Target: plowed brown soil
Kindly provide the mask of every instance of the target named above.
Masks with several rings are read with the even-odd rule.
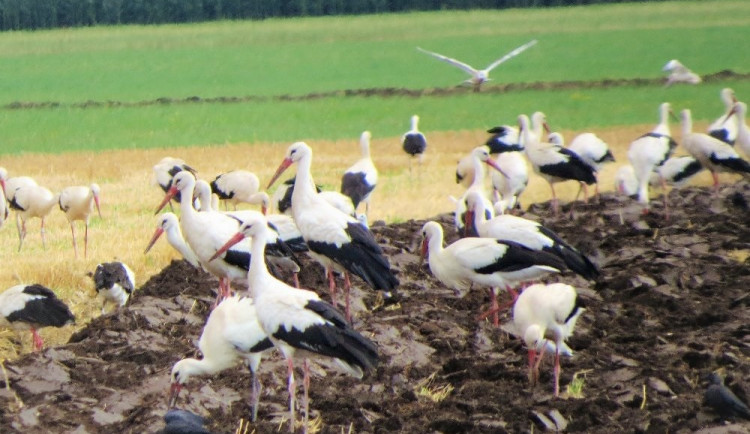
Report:
[[[541,221],[601,265],[603,277],[593,285],[569,274],[554,278],[577,286],[588,306],[570,343],[576,354],[562,363],[562,397],[553,398],[550,365],[544,364],[540,385],[529,387],[526,376],[526,352],[521,342],[487,322],[477,322],[476,314],[488,301],[487,291],[478,289],[459,300],[419,264],[417,235],[423,220],[372,228],[402,280],[396,301],[383,305],[370,289],[353,290],[355,327],[378,343],[381,359],[379,367],[360,382],[323,367],[316,369],[311,388],[312,416],[321,418],[320,432],[511,433],[553,430],[594,433],[635,432],[653,433],[718,432],[750,432],[750,421],[721,422],[702,402],[706,373],[719,369],[729,385],[745,402],[750,394],[750,236],[748,221],[750,186],[745,182],[724,188],[718,196],[703,188],[688,188],[670,193],[673,215],[665,221],[657,200],[650,215],[642,216],[632,200],[605,195],[598,204],[571,203],[560,218],[552,217],[547,204],[533,205],[526,216]],[[192,355],[217,287],[214,279],[177,260],[141,287],[128,307],[95,319],[66,345],[27,355],[5,364],[6,378],[0,385],[0,432],[145,433],[162,429],[170,367],[181,358]],[[234,432],[241,419],[249,417],[250,378],[245,369],[240,367],[191,384],[190,394],[181,396],[179,406],[205,416],[212,432]],[[262,395],[258,421],[248,432],[288,432],[285,366],[278,354],[272,354],[261,364]],[[319,265],[306,260],[301,279],[304,287],[323,290],[326,286]],[[580,394],[573,396],[565,389],[575,378],[584,379]],[[450,234],[450,216],[437,216]]]

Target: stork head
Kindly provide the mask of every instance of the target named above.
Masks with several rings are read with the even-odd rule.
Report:
[[[100,218],[102,217],[100,209],[100,188],[97,183],[93,183],[90,187],[92,193],[95,206],[98,214]]]
[[[743,119],[746,115],[747,105],[743,102],[735,102],[731,109],[726,116],[722,122],[722,124],[726,123],[733,115],[737,114],[739,119]]]
[[[209,262],[219,257],[232,247],[246,238],[252,238],[257,239],[257,242],[261,242],[265,245],[265,238],[258,239],[256,238],[263,237],[271,230],[265,217],[258,213],[257,215],[249,216],[240,226],[238,232],[234,235],[221,247],[217,251],[209,260]]]
[[[171,374],[171,382],[168,397],[168,408],[172,408],[175,407],[179,395],[185,384],[194,373],[194,365],[199,362],[195,359],[184,359],[177,362],[173,367]]]
[[[163,200],[155,211],[155,215],[179,192],[194,189],[196,180],[194,176],[191,172],[183,170],[176,174],[172,179],[171,187],[167,191]]]
[[[311,154],[312,152],[311,148],[304,142],[294,142],[288,149],[284,159],[269,183],[267,188],[270,188],[279,176],[292,164],[299,161],[304,157]]]
[[[478,158],[480,162],[484,163],[501,173],[506,179],[510,178],[508,176],[491,157],[490,150],[488,146],[480,146],[475,148],[472,152],[473,158]]]
[[[171,213],[166,213],[159,217],[157,227],[153,235],[144,252],[144,254],[148,252],[153,246],[162,234],[178,224],[177,218],[175,214]]]

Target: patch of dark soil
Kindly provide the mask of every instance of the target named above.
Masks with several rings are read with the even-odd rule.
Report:
[[[384,246],[402,283],[395,298],[386,302],[356,280],[353,291],[355,327],[378,343],[381,359],[378,369],[360,381],[324,367],[315,367],[311,390],[312,416],[321,416],[323,433],[357,432],[511,433],[559,429],[571,432],[749,432],[750,421],[724,425],[701,403],[708,371],[723,370],[727,383],[743,400],[750,396],[750,258],[750,233],[747,210],[738,205],[750,198],[750,185],[740,183],[726,187],[717,198],[706,189],[690,188],[670,193],[671,219],[665,220],[659,201],[645,217],[631,200],[605,195],[597,202],[567,204],[560,218],[551,217],[549,204],[532,205],[526,217],[539,220],[590,256],[602,267],[602,277],[592,285],[571,274],[555,278],[576,286],[588,306],[570,343],[576,355],[562,361],[561,398],[552,397],[552,369],[543,369],[540,384],[530,388],[526,376],[526,352],[521,342],[487,322],[478,323],[475,316],[489,301],[488,291],[478,288],[460,300],[433,278],[425,265],[419,266],[417,235],[424,220],[391,225],[373,224],[373,233]],[[216,280],[180,261],[171,264],[137,291],[128,307],[95,319],[64,345],[6,363],[8,387],[0,383],[0,432],[47,433],[156,432],[163,426],[170,367],[181,358],[196,355],[195,345],[215,294]],[[205,416],[213,432],[232,433],[249,414],[250,377],[240,366],[216,376],[191,381],[190,394],[181,397],[180,406]],[[263,389],[255,432],[276,432],[286,415],[287,401],[285,365],[277,353],[265,358],[260,370]],[[320,266],[306,259],[301,277],[304,287],[319,289],[327,300],[327,285]],[[579,396],[571,396],[565,389],[576,378],[584,380]],[[436,217],[452,235],[450,215]]]

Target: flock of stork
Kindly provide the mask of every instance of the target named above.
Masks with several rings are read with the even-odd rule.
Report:
[[[302,142],[292,143],[268,185],[269,189],[289,166],[297,164],[296,176],[284,182],[272,196],[262,191],[257,175],[241,170],[221,174],[209,184],[182,160],[167,157],[154,166],[155,180],[166,193],[156,213],[177,200],[181,217],[169,212],[158,215],[157,228],[146,249],[146,253],[163,233],[185,260],[219,278],[218,295],[199,342],[202,359],[187,358],[176,363],[171,372],[170,407],[175,405],[181,389],[192,377],[217,373],[245,361],[252,375],[252,419],[256,419],[260,385],[257,375],[263,354],[275,347],[287,360],[290,421],[296,421],[294,360],[302,360],[305,423],[308,415],[309,357],[332,359],[348,373],[359,378],[378,364],[377,345],[354,329],[350,304],[351,273],[386,299],[397,289],[400,281],[366,223],[370,196],[377,184],[378,173],[370,157],[370,132],[364,131],[360,140],[362,156],[342,177],[341,192],[320,192],[312,177],[313,148]],[[456,202],[454,224],[461,238],[445,247],[442,225],[429,221],[422,227],[422,254],[436,278],[461,296],[473,287],[489,287],[492,306],[478,318],[492,317],[493,324],[499,326],[499,310],[512,306],[510,330],[525,342],[529,352],[529,379],[535,383],[544,353],[554,355],[554,395],[559,393],[560,356],[572,354],[565,342],[585,308],[574,287],[564,283],[527,285],[545,276],[569,270],[590,281],[598,278],[599,270],[591,260],[552,231],[539,223],[513,215],[528,181],[527,162],[551,187],[554,213],[559,212],[554,184],[570,180],[578,181],[588,201],[587,185],[598,184],[600,165],[613,159],[605,143],[592,133],[582,134],[566,148],[559,134],[552,133],[543,141],[544,128],[549,131],[544,113],[536,112],[532,116],[518,115],[518,126],[495,127],[486,145],[475,148],[457,165],[456,180],[468,187]],[[737,153],[735,146],[750,157],[750,133],[745,122],[746,104],[737,101],[730,88],[721,91],[727,110],[706,134],[693,132],[689,110],[682,110],[682,143],[690,156],[672,157],[676,144],[669,131],[670,104],[660,104],[658,126],[632,142],[627,155],[631,165],[618,170],[616,185],[620,192],[636,196],[648,212],[649,185],[684,182],[703,168],[710,170],[718,189],[717,172],[736,172],[750,178],[750,164]],[[28,218],[40,217],[44,239],[44,218],[57,202],[70,221],[75,246],[74,220],[87,222],[98,202],[99,186],[65,188],[58,196],[26,177],[8,178],[5,169],[0,169],[3,198],[0,216],[7,218],[6,203],[16,214],[21,250]],[[67,307],[42,285],[18,285],[0,294],[0,324],[31,329],[36,350],[43,345],[35,329],[44,326],[61,326],[75,319]],[[124,306],[135,288],[133,273],[124,263],[100,263],[92,279],[106,302]],[[330,302],[324,301],[317,293],[299,288],[297,253],[306,252],[323,266],[329,283]],[[411,128],[402,138],[404,152],[420,161],[428,146],[415,114],[411,120]],[[220,211],[218,198],[230,204],[247,203],[259,205],[261,210]],[[336,276],[343,276],[343,313],[338,308]],[[490,167],[493,194],[486,194],[485,165]],[[231,286],[238,283],[248,286],[249,292],[232,294]],[[501,307],[497,297],[505,289],[511,300]],[[366,212],[356,213],[362,203]],[[665,194],[665,217],[669,213]]]

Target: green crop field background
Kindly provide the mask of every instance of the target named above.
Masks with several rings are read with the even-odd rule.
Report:
[[[287,142],[300,139],[342,139],[370,128],[377,137],[399,136],[406,128],[409,115],[420,113],[426,130],[441,131],[482,129],[501,123],[513,123],[517,113],[543,109],[556,127],[575,128],[652,123],[658,102],[669,99],[676,108],[691,107],[696,119],[711,120],[720,109],[718,90],[731,85],[739,96],[750,94],[750,83],[745,79],[713,82],[694,87],[651,85],[495,92],[473,95],[469,91],[443,96],[346,97],[339,95],[310,100],[281,101],[278,97],[352,89],[399,88],[416,90],[454,87],[467,77],[459,70],[416,51],[416,46],[450,55],[480,68],[532,38],[540,43],[491,72],[492,84],[663,78],[662,65],[676,57],[701,75],[728,69],[743,74],[750,72],[750,47],[743,43],[750,34],[750,3],[742,1],[682,1],[526,10],[445,12],[210,23],[187,25],[102,27],[0,34],[0,121],[3,143],[0,153],[185,146],[239,142]],[[195,103],[137,105],[162,98],[182,100],[197,96]],[[220,97],[241,99],[236,102],[205,102]],[[49,103],[41,108],[20,108],[26,103]],[[130,106],[110,106],[108,102],[135,104]],[[80,106],[88,101],[106,105]],[[241,100],[249,96],[266,98]]]

